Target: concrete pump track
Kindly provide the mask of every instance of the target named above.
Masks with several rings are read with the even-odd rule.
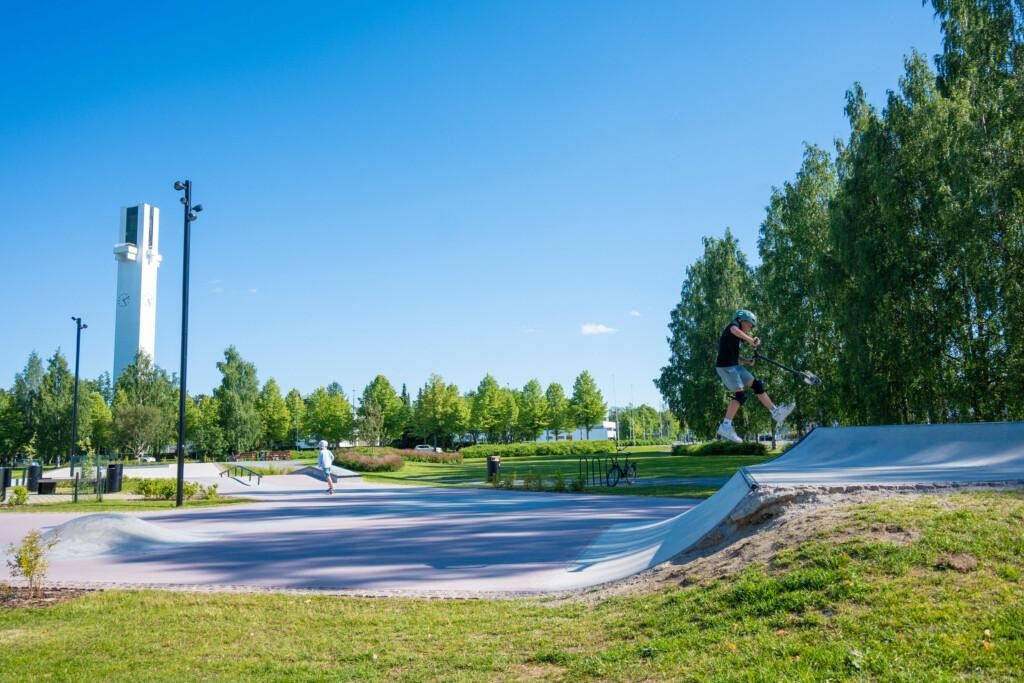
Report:
[[[220,483],[225,494],[252,497],[258,503],[153,513],[40,513],[3,515],[0,543],[16,542],[35,527],[59,539],[51,554],[50,581],[58,585],[93,587],[127,586],[208,590],[311,590],[384,595],[521,595],[575,591],[617,581],[655,566],[709,538],[718,538],[807,491],[907,490],[977,485],[1020,485],[1024,480],[1024,423],[819,428],[775,461],[739,470],[717,493],[705,501],[629,496],[602,496],[369,484],[356,477],[340,479],[334,496],[324,495],[324,483],[307,474],[265,476],[260,484],[222,478],[214,465],[189,466],[189,480]]]

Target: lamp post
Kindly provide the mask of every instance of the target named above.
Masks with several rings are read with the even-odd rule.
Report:
[[[80,355],[80,343],[82,330],[87,328],[87,325],[82,323],[82,318],[72,316],[71,319],[76,322],[76,354],[72,422],[70,452],[69,458],[70,466],[70,476],[74,477],[74,457],[76,449],[77,437],[78,401],[79,379]]]
[[[193,207],[191,203],[191,180],[187,180],[174,182],[175,191],[184,191],[184,196],[179,199],[184,207],[184,234],[182,302],[181,349],[179,399],[179,416],[177,450],[177,471],[176,506],[181,507],[183,503],[185,428],[186,386],[187,368],[188,299],[189,287],[190,227],[191,223],[197,219],[197,214],[203,210],[202,204],[198,204]]]

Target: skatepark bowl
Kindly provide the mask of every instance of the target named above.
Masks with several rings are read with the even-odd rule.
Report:
[[[257,502],[227,506],[140,513],[45,513],[7,515],[0,536],[1,543],[17,542],[32,528],[58,538],[51,552],[50,581],[60,585],[179,587],[242,589],[310,589],[372,594],[537,594],[582,589],[622,579],[662,563],[700,541],[708,533],[734,525],[793,491],[819,489],[833,492],[866,488],[921,488],[976,484],[1021,483],[1024,478],[1024,423],[819,428],[776,460],[741,470],[706,501],[649,497],[513,492],[488,489],[426,487],[366,483],[357,477],[339,478],[336,495],[327,496],[316,471],[264,476],[260,483],[221,478],[215,465],[190,465],[186,477],[204,483],[219,482],[225,495],[243,495]]]

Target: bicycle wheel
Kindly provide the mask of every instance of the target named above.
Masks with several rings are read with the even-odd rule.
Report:
[[[609,487],[615,487],[619,482],[622,475],[622,471],[619,465],[615,464],[608,470],[606,482]]]
[[[637,465],[631,462],[626,466],[625,473],[625,477],[627,484],[632,485],[636,483],[637,478],[638,474]]]

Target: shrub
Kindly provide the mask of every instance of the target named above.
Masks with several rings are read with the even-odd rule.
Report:
[[[584,492],[586,483],[585,480],[578,477],[574,477],[570,485],[570,490],[574,492]]]
[[[440,453],[425,451],[417,451],[413,449],[401,449],[389,447],[377,447],[373,448],[362,446],[335,451],[336,458],[358,456],[373,457],[396,456],[405,461],[442,463],[461,463],[464,459],[462,453]]]
[[[133,480],[132,487],[134,491],[145,499],[156,500],[170,500],[176,498],[177,488],[176,479],[150,479],[143,478]],[[184,481],[183,486],[183,498],[188,499],[196,498],[200,493],[203,487],[196,482]],[[211,487],[216,489],[216,483]]]
[[[460,452],[450,453],[438,453],[420,452],[412,450],[397,450],[393,451],[400,456],[403,460],[407,461],[441,463],[462,463],[464,459],[464,455]]]
[[[368,472],[396,471],[404,467],[404,462],[400,456],[393,454],[388,454],[376,456],[369,456],[350,451],[346,451],[338,453],[335,460],[338,465],[355,471]]]
[[[619,447],[642,446],[648,446],[669,445],[673,443],[673,439],[666,437],[667,438],[647,439],[633,439],[629,440],[625,439],[619,441]]]
[[[543,480],[541,476],[532,469],[530,469],[524,478],[524,487],[526,490],[539,491],[543,490]]]
[[[496,488],[504,488],[511,489],[514,485],[514,474],[500,475],[494,478],[493,483]]]
[[[568,490],[568,488],[565,477],[560,470],[555,473],[553,481],[553,490],[559,492],[564,492]]]
[[[7,562],[11,575],[15,577],[24,577],[28,584],[27,588],[30,597],[38,596],[41,591],[41,585],[46,576],[48,569],[47,553],[57,541],[56,534],[49,541],[43,541],[41,531],[32,529],[22,540],[18,547],[11,543],[8,548],[8,554],[10,558]]]
[[[672,455],[691,455],[695,456],[716,455],[765,455],[768,449],[764,444],[756,442],[745,442],[739,443],[723,441],[713,441],[697,445],[677,445],[672,448]]]
[[[27,502],[29,494],[28,490],[25,486],[19,485],[12,487],[9,497],[8,504],[18,506],[23,505]]]
[[[611,453],[615,451],[615,442],[610,440],[594,441],[533,442],[509,444],[481,444],[464,448],[461,452],[466,458],[473,458],[486,457],[491,455],[510,456],[559,456],[586,455],[602,453]]]

